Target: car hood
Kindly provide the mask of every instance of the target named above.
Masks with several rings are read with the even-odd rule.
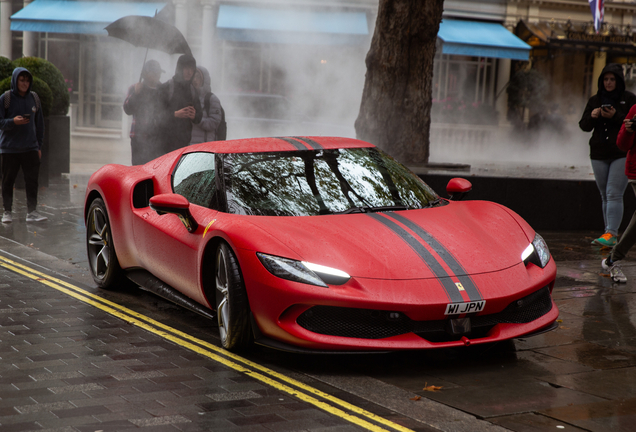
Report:
[[[531,241],[510,211],[494,203],[473,201],[469,202],[451,202],[446,205],[434,208],[393,212],[299,217],[250,217],[251,222],[298,255],[288,257],[339,269],[355,277],[382,279],[414,279],[438,277],[445,274],[459,276],[498,271],[521,263],[521,254]],[[266,246],[260,252],[269,253]]]

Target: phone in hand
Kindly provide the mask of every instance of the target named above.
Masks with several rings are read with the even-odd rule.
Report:
[[[608,111],[613,106],[610,104],[605,104],[601,105],[602,106],[600,107],[604,110]]]
[[[32,114],[23,114],[22,117],[26,119],[30,119],[31,115]]]

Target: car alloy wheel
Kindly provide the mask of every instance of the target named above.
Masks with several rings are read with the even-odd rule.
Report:
[[[87,249],[89,265],[92,276],[97,285],[103,288],[109,288],[114,286],[121,282],[123,278],[123,273],[119,265],[113,244],[108,215],[103,200],[98,198],[92,202],[87,215],[86,232]]]
[[[243,281],[236,257],[232,251],[226,243],[222,243],[217,247],[215,267],[216,305],[220,336],[223,347],[229,350],[239,350],[247,348],[250,344],[252,335],[249,320],[249,305]]]

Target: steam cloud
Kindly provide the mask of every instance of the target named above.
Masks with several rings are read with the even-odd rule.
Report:
[[[258,61],[244,62],[246,54],[239,49],[226,51],[222,77],[219,64],[205,66],[212,72],[212,91],[220,96],[222,104],[224,92],[256,92],[282,95],[288,99],[303,119],[320,124],[318,128],[290,124],[276,135],[330,135],[355,137],[354,122],[358,114],[366,70],[365,59],[369,46],[337,46],[316,44],[310,45],[283,44],[270,46],[261,52],[256,50],[247,56],[262,56],[263,70],[255,70],[253,65],[259,65]],[[588,147],[589,134],[579,131],[577,115],[570,115],[566,117],[565,133],[557,135],[547,131],[539,132],[531,140],[503,127],[499,132],[484,139],[468,138],[458,141],[431,133],[431,162],[471,164],[522,164],[552,166],[589,166]],[[146,48],[136,48],[122,41],[111,39],[102,50],[103,62],[109,63],[111,90],[124,96],[130,85],[138,81],[146,52]],[[165,71],[161,78],[162,83],[172,77],[178,56],[150,50],[147,59],[157,59]],[[266,131],[250,130],[234,130],[228,121],[228,139],[256,136],[272,136]],[[123,156],[115,162],[129,164],[129,140],[124,138],[120,151]],[[246,85],[247,79],[260,81],[259,87]],[[245,113],[227,112],[228,117],[250,115]],[[130,117],[124,125],[121,129],[126,129],[130,123]],[[196,47],[193,54],[199,58]],[[118,110],[121,114],[121,107],[112,107]],[[217,54],[215,61],[221,60]],[[432,132],[437,127],[433,123]]]

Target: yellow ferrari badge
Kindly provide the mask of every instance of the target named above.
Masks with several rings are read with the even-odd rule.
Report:
[[[206,227],[203,233],[202,239],[206,237],[205,236],[208,231],[212,225],[216,220],[217,219],[214,219],[210,221]]]

